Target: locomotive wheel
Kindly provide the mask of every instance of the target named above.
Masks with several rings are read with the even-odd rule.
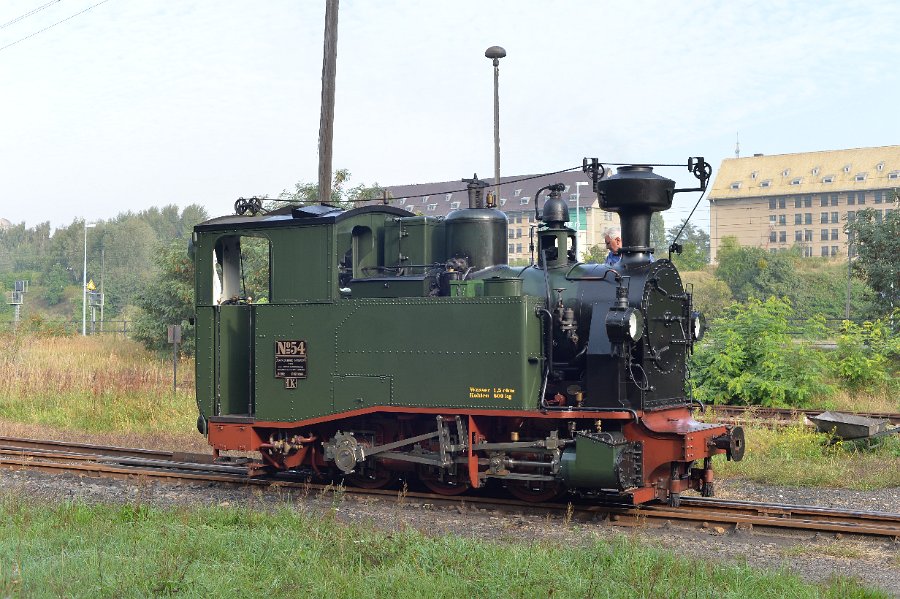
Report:
[[[457,469],[457,474],[451,476],[446,474],[443,481],[439,478],[439,474],[434,467],[423,467],[418,470],[418,475],[420,480],[428,489],[437,494],[451,496],[463,494],[471,488],[471,484],[467,477],[459,475]]]
[[[399,480],[396,473],[386,467],[384,463],[374,458],[370,458],[364,463],[358,464],[355,472],[345,475],[344,479],[353,486],[365,489],[382,489]],[[360,444],[366,447],[383,444],[395,440],[394,434],[384,422],[369,422],[359,425],[374,432],[374,437],[360,436]]]
[[[469,490],[471,485],[468,482],[464,483],[441,481],[435,478],[426,479],[422,477],[421,481],[428,489],[437,494],[449,496],[453,496],[460,495]]]
[[[355,487],[366,489],[381,489],[388,486],[398,479],[393,472],[383,468],[377,468],[371,475],[355,474],[357,473],[345,475],[345,480],[350,484]]]
[[[534,503],[539,503],[551,501],[560,496],[563,492],[563,488],[561,484],[557,482],[549,483],[540,483],[525,481],[509,483],[506,488],[510,494],[519,500]]]
[[[512,480],[505,484],[507,491],[513,496],[522,501],[537,503],[550,501],[561,495],[564,489],[562,483],[558,481],[524,480]],[[514,457],[527,461],[542,461],[542,455],[534,453],[517,453]],[[531,474],[543,474],[546,472],[538,468],[521,467],[516,471]]]

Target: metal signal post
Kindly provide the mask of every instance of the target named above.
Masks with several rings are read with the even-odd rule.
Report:
[[[88,223],[85,219],[84,228],[84,251],[83,274],[83,308],[82,331],[82,335],[86,337],[87,295],[87,277],[86,273],[87,263],[87,229],[96,226],[96,223]]]

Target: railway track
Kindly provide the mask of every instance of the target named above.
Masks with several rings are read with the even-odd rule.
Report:
[[[900,540],[900,514],[693,497],[684,497],[678,509],[663,505],[632,506],[591,504],[586,502],[536,504],[480,494],[452,497],[427,493],[403,492],[404,500],[439,505],[471,507],[506,512],[540,514],[555,513],[562,517],[583,520],[600,520],[621,526],[647,526],[677,523],[727,531],[742,530],[790,530],[862,535]],[[211,483],[265,487],[276,485],[283,489],[301,489],[305,492],[328,492],[333,486],[284,477],[268,478],[247,476],[245,466],[240,463],[214,463],[210,454],[194,454],[27,439],[0,437],[0,468],[26,469],[57,473],[66,472],[98,477],[129,478],[141,477],[187,483]],[[387,500],[398,500],[397,490],[370,490],[348,487],[341,489],[343,493],[375,496]]]
[[[807,410],[763,407],[757,406],[708,405],[706,410],[711,410],[719,419],[746,420],[753,419],[780,422],[796,421],[800,416],[811,417],[818,416],[827,410]],[[853,412],[854,415],[887,420],[893,425],[900,425],[900,413],[866,412]]]

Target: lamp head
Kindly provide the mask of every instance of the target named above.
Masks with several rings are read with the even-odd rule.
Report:
[[[505,49],[499,46],[490,46],[485,52],[485,56],[493,61],[493,66],[499,66],[499,60],[507,55]]]

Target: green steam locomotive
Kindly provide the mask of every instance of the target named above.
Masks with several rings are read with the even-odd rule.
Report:
[[[616,266],[580,263],[561,184],[544,187],[547,197],[532,234],[533,264],[519,268],[507,265],[507,219],[477,178],[468,180],[469,205],[440,218],[418,216],[400,208],[377,204],[345,210],[325,205],[291,207],[260,214],[245,213],[213,219],[195,227],[193,239],[196,274],[196,374],[199,427],[215,450],[259,452],[251,472],[304,471],[325,477],[339,475],[350,484],[375,488],[413,477],[437,493],[456,494],[492,483],[525,500],[544,501],[566,492],[642,503],[657,499],[675,504],[687,488],[713,494],[712,455],[741,459],[744,447],[742,429],[694,421],[686,388],[686,359],[704,327],[672,261],[653,258],[648,238],[651,214],[670,208],[676,185],[644,165],[625,166],[609,177],[597,160],[584,160],[602,209],[619,213],[624,246]],[[248,296],[246,280],[261,273],[267,286],[265,302]],[[702,158],[688,163],[705,189],[710,170]],[[247,254],[252,245],[265,265],[251,267]],[[243,203],[238,212],[258,212],[259,204]]]

